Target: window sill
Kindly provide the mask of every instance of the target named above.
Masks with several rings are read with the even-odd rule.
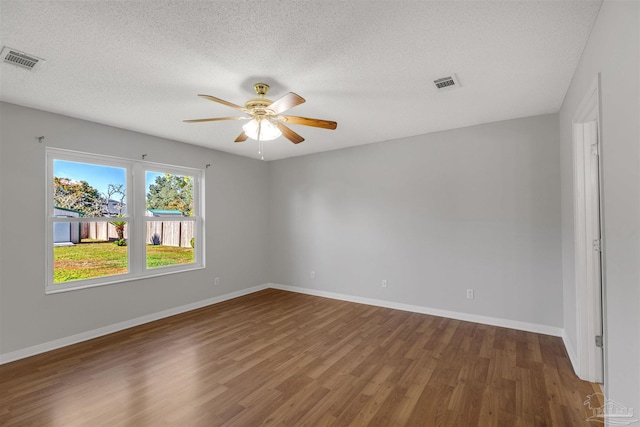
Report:
[[[61,284],[55,285],[47,286],[45,290],[45,295],[54,294],[74,291],[91,288],[111,285],[115,284],[135,281],[182,273],[205,269],[205,266],[198,265],[188,268],[182,268],[178,270],[165,270],[137,276],[128,275],[124,275],[105,277],[105,280],[98,283],[77,284],[77,286],[61,288],[55,288]]]

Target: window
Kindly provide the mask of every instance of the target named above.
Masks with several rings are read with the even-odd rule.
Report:
[[[46,292],[50,293],[105,284],[204,267],[204,229],[202,217],[203,195],[203,174],[202,170],[51,149],[47,150],[47,271]]]
[[[146,252],[146,268],[155,268],[163,266],[190,263],[195,261],[194,255],[195,239],[195,221],[193,215],[193,192],[194,176],[182,175],[146,170],[145,175],[146,201],[147,213],[145,220],[146,240],[148,244]],[[185,249],[175,250],[176,246]]]

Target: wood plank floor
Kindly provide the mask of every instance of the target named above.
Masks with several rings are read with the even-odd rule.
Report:
[[[584,400],[599,389],[575,376],[560,338],[269,289],[236,299],[158,321],[12,363],[0,366],[0,426],[256,426],[260,425],[305,426],[443,426],[447,427],[590,426]]]

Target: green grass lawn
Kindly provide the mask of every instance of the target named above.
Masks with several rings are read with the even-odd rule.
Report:
[[[93,242],[77,244],[73,246],[54,246],[54,283],[60,283],[70,281],[127,273],[127,246],[119,246],[110,242]],[[157,245],[147,245],[147,267],[152,268],[170,265],[192,263],[194,262],[194,248],[187,248]]]

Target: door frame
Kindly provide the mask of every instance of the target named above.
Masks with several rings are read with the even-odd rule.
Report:
[[[603,214],[602,155],[600,108],[600,75],[598,74],[590,86],[583,100],[575,113],[572,125],[574,180],[574,239],[577,348],[577,360],[576,373],[580,378],[591,382],[604,383],[605,350],[595,347],[595,337],[600,334],[606,342],[604,335],[606,314],[604,310],[605,269],[604,260],[605,240],[604,242]],[[593,251],[592,242],[587,241],[587,214],[585,206],[585,194],[588,189],[584,163],[584,132],[585,124],[594,120],[597,124],[597,149],[599,200],[600,255],[600,272],[597,278],[588,267],[587,258]]]

